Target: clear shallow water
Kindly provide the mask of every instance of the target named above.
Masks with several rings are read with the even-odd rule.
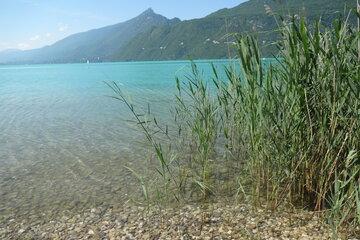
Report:
[[[183,61],[151,62],[84,64],[12,66],[0,66],[0,224],[13,218],[52,215],[60,213],[65,210],[76,211],[102,204],[111,205],[120,205],[133,190],[135,184],[128,172],[124,170],[123,165],[141,165],[148,155],[141,134],[126,120],[131,118],[126,109],[118,102],[105,96],[113,94],[103,81],[116,81],[131,98],[139,105],[146,106],[149,102],[155,113],[165,119],[170,117],[169,108],[174,99],[175,85],[175,76],[182,78],[190,72],[190,63]],[[198,65],[205,75],[212,73],[209,61],[199,61]],[[221,69],[228,61],[212,61]]]

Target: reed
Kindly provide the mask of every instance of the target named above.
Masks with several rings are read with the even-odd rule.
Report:
[[[189,155],[185,165],[188,176],[191,179],[190,184],[197,188],[202,194],[205,199],[213,192],[213,185],[211,179],[214,170],[213,165],[216,138],[218,125],[216,120],[217,110],[217,106],[214,100],[211,96],[206,82],[202,78],[202,77],[197,67],[193,62],[192,67],[192,75],[187,77],[187,81],[181,84],[179,79],[177,79],[177,87],[178,93],[176,97],[177,101],[177,105],[175,108],[177,126],[184,131],[180,132],[180,137],[187,137]]]
[[[343,224],[360,224],[360,105],[359,32],[349,24],[347,20],[338,20],[329,28],[322,25],[320,21],[310,25],[305,19],[286,21],[280,21],[280,39],[277,43],[280,54],[269,63],[264,64],[255,36],[237,36],[237,66],[225,67],[225,77],[213,67],[213,79],[204,79],[194,63],[192,66],[192,74],[184,81],[177,80],[177,103],[173,110],[177,129],[173,135],[165,131],[169,140],[164,148],[159,139],[149,129],[163,129],[155,118],[151,120],[142,120],[114,82],[110,85],[116,94],[116,98],[122,101],[128,106],[155,152],[158,160],[158,166],[154,168],[154,172],[161,176],[161,181],[155,185],[157,197],[161,191],[163,196],[169,195],[176,201],[208,200],[215,196],[238,197],[242,196],[256,204],[270,205],[275,209],[282,203],[287,202],[299,207],[326,211],[335,231]],[[146,190],[147,197],[151,194]]]
[[[240,38],[238,43],[243,75],[241,80],[242,90],[240,94],[241,104],[244,108],[241,119],[245,119],[242,126],[247,126],[245,143],[248,147],[250,154],[248,161],[248,174],[255,180],[251,187],[253,194],[259,201],[264,193],[267,201],[276,207],[285,200],[316,210],[331,209],[332,219],[338,226],[345,222],[359,223],[358,201],[360,189],[360,166],[359,157],[360,121],[359,108],[360,87],[358,51],[359,32],[349,26],[347,22],[339,20],[334,23],[333,28],[327,29],[318,22],[309,28],[304,18],[298,22],[294,20],[289,24],[284,23],[281,30],[282,39],[279,43],[279,55],[276,63],[264,71],[259,59],[259,51],[255,41],[250,37]]]

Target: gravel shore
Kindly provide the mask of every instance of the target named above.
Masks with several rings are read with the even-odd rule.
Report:
[[[318,214],[304,211],[290,212],[273,212],[262,209],[255,209],[247,205],[241,205],[233,206],[217,204],[202,206],[188,206],[160,210],[156,208],[150,209],[139,207],[125,207],[121,210],[115,210],[111,208],[94,208],[73,216],[63,216],[55,220],[36,222],[19,221],[12,219],[6,223],[0,225],[0,239],[107,239],[111,240],[122,239],[229,239],[332,239],[332,232],[330,227],[326,225]],[[358,239],[350,235],[343,235],[339,239]]]

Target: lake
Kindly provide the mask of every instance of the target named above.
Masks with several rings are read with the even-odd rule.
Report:
[[[120,205],[132,195],[137,187],[136,182],[124,166],[141,166],[150,157],[142,134],[128,120],[132,118],[125,107],[120,102],[107,97],[113,94],[103,81],[116,81],[127,95],[140,109],[150,104],[153,112],[166,122],[171,116],[169,109],[174,101],[175,85],[175,75],[183,79],[190,71],[190,62],[186,61],[162,62],[103,63],[95,64],[31,65],[0,66],[0,222],[18,218],[51,217],[64,211],[74,212],[104,204],[111,206]],[[199,68],[208,76],[212,71],[209,61],[197,61]],[[229,62],[221,60],[211,60],[220,69]]]

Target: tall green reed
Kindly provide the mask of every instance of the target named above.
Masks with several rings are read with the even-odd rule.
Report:
[[[259,58],[259,50],[252,37],[240,37],[238,42],[240,62],[242,74],[235,86],[241,85],[239,93],[240,117],[243,121],[241,128],[232,131],[242,131],[249,154],[247,165],[249,175],[255,181],[251,184],[252,194],[258,200],[266,196],[267,202],[272,202],[275,207],[286,199],[317,210],[335,207],[343,220],[358,221],[355,216],[359,197],[359,140],[360,129],[359,102],[360,86],[358,52],[359,33],[348,25],[347,21],[337,20],[331,29],[325,28],[318,22],[310,29],[304,19],[298,22],[294,20],[289,24],[284,22],[281,29],[282,39],[279,43],[279,54],[277,62],[264,71]],[[234,81],[229,81],[231,86]]]
[[[156,182],[157,185],[154,188],[153,182],[145,183],[144,177],[131,168],[126,166],[125,168],[129,170],[138,179],[141,184],[144,198],[149,203],[153,200],[149,198],[150,193],[156,193],[156,200],[160,202],[165,201],[170,201],[169,197],[179,202],[179,198],[176,192],[173,188],[177,189],[179,184],[176,176],[175,178],[176,171],[173,167],[174,161],[176,160],[172,154],[171,149],[171,144],[167,144],[167,152],[163,147],[166,142],[163,137],[169,138],[168,128],[161,126],[155,116],[153,116],[149,105],[146,112],[142,112],[135,107],[127,97],[116,82],[110,82],[112,83],[104,82],[113,91],[115,95],[111,97],[123,103],[129,110],[135,120],[135,124],[140,127],[141,130],[144,134],[146,139],[149,143],[155,154],[157,164],[152,165],[154,172],[159,175],[161,180]],[[160,138],[157,134],[161,134]],[[153,187],[150,189],[149,185]]]
[[[312,25],[307,24],[305,19],[280,22],[280,38],[277,44],[279,53],[268,65],[264,63],[256,39],[251,36],[237,36],[238,63],[225,68],[225,76],[214,67],[212,81],[204,79],[196,65],[192,63],[192,74],[184,81],[177,80],[176,104],[174,114],[178,131],[176,135],[166,134],[170,139],[167,145],[172,147],[164,147],[151,129],[162,129],[155,118],[145,120],[134,110],[134,106],[129,103],[115,83],[109,85],[116,94],[115,98],[122,101],[129,108],[154,150],[158,160],[158,165],[153,171],[160,176],[160,181],[152,186],[156,188],[157,196],[170,196],[177,201],[190,201],[199,196],[203,199],[208,199],[212,196],[228,197],[240,193],[256,204],[267,204],[275,208],[284,202],[289,202],[296,206],[319,210],[328,209],[330,219],[336,229],[344,223],[360,224],[360,162],[359,158],[360,140],[360,74],[358,54],[359,33],[345,20],[336,20],[330,28],[322,25],[320,21]],[[224,171],[228,173],[227,178],[222,177]]]
[[[178,126],[182,127],[183,130],[180,137],[186,136],[190,154],[185,166],[187,167],[187,173],[192,185],[198,188],[205,199],[212,193],[212,187],[213,189],[211,178],[213,174],[213,166],[215,147],[215,143],[217,135],[217,107],[213,99],[210,95],[207,83],[203,80],[200,71],[194,63],[192,65],[192,75],[188,76],[186,82],[181,82],[177,78],[177,87],[178,93],[176,97],[177,103],[175,109]]]

